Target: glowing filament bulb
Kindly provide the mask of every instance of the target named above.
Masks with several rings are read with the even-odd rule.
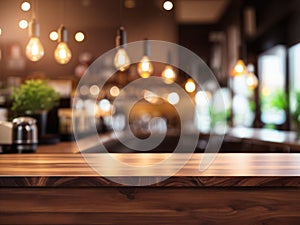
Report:
[[[65,64],[69,62],[72,56],[72,54],[66,42],[60,42],[57,46],[55,50],[55,58],[57,62],[61,64]]]
[[[244,60],[239,59],[236,64],[233,68],[233,70],[231,76],[239,76],[243,75],[247,73],[247,69],[244,62],[242,61]]]
[[[170,84],[174,82],[176,78],[176,74],[172,66],[168,65],[167,65],[163,71],[162,74],[162,78],[163,78],[165,83]]]
[[[150,77],[153,72],[153,66],[148,57],[147,56],[143,56],[141,60],[138,65],[138,68],[137,69],[139,74],[142,78],[146,78]]]
[[[30,21],[29,31],[30,39],[27,45],[26,46],[26,55],[28,59],[35,62],[40,60],[44,55],[44,49],[42,44],[39,38],[39,33],[40,33],[39,29],[39,25],[35,19],[32,19],[31,23]]]
[[[67,40],[68,34],[66,28],[63,26],[61,26],[58,31],[59,35],[58,45],[57,46],[54,53],[54,56],[57,62],[61,64],[67,64],[70,60],[72,56],[71,50],[70,49],[67,44]]]
[[[247,76],[246,82],[249,89],[253,90],[254,89],[258,86],[258,81],[256,77],[253,73],[249,73]]]
[[[35,62],[39,60],[43,57],[44,53],[44,50],[42,45],[38,37],[32,37],[28,43],[26,47],[26,55],[28,59]]]
[[[185,90],[190,93],[194,92],[196,89],[196,85],[194,81],[190,78],[189,78],[186,83],[185,86]]]
[[[254,73],[254,66],[253,64],[249,64],[247,67],[248,73],[246,79],[246,83],[249,89],[251,90],[255,89],[258,85],[258,80],[255,74]]]
[[[126,70],[130,67],[130,59],[125,49],[126,41],[127,35],[126,37],[126,32],[124,28],[125,27],[120,27],[118,30],[116,38],[116,46],[118,50],[114,58],[114,64],[117,70],[122,71],[122,72]]]
[[[117,69],[123,72],[124,71],[129,68],[130,64],[130,60],[128,55],[125,49],[121,47],[120,47],[117,52],[114,59],[114,64]]]

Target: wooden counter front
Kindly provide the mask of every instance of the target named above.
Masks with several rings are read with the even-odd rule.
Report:
[[[178,173],[164,181],[145,187],[127,187],[111,181],[93,171],[86,163],[81,154],[56,154],[0,155],[0,224],[30,225],[53,224],[61,225],[72,224],[138,224],[226,224],[300,224],[300,154],[227,154],[219,154],[211,166],[203,172],[199,171],[199,163],[204,154],[194,154],[191,159]],[[122,179],[127,176],[125,172],[131,173],[131,178],[138,184],[145,179],[156,179],[167,174],[165,170],[157,174],[147,170],[136,175],[131,171],[122,171],[115,173],[119,168],[115,165],[110,165],[111,170],[103,170],[106,176],[119,175]],[[170,154],[141,154],[113,154],[120,160],[138,165],[147,162],[158,162]],[[95,158],[103,163],[108,155],[104,154],[88,155]],[[179,163],[183,155],[179,153],[175,162]],[[178,166],[175,163],[169,167]]]
[[[166,180],[148,187],[125,187],[100,176],[87,165],[81,154],[58,154],[0,155],[0,224],[20,224],[24,225],[35,224],[55,224],[59,225],[72,224],[173,224],[296,224],[300,224],[300,154],[231,154],[219,154],[211,166],[204,172],[199,171],[199,163],[204,154],[194,154],[189,162],[174,176]],[[114,154],[118,159],[138,165],[146,161],[155,162],[169,156],[169,154],[142,154]],[[166,175],[164,170],[157,175],[150,170],[138,175],[131,174],[137,184],[144,179],[153,179]],[[89,155],[95,157],[102,163],[109,156],[105,154]],[[114,175],[118,168],[111,164],[112,171],[106,170],[105,175],[109,176]],[[127,173],[133,171],[120,171],[119,176],[125,178]],[[183,154],[179,154],[175,162],[180,162]]]

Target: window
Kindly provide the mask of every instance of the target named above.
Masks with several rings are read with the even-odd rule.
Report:
[[[222,133],[227,126],[227,121],[230,115],[231,99],[230,90],[227,88],[221,88],[213,93],[206,91],[198,91],[195,97],[195,101],[196,105],[195,110],[195,122],[198,130],[203,133],[208,133],[213,130],[213,131]]]
[[[300,91],[300,65],[299,61],[300,57],[300,42],[299,44],[292,46],[289,50],[289,57],[290,85],[290,110],[292,114],[295,112],[296,108],[297,101],[296,98],[297,92],[299,95]]]
[[[286,115],[285,110],[287,106],[286,94],[285,90],[286,62],[286,50],[284,46],[279,45],[272,48],[259,56],[258,63],[259,71],[260,91],[261,115],[261,120],[266,126],[271,127],[277,125],[281,125],[285,123],[286,119]]]
[[[255,110],[255,106],[253,90],[249,89],[248,85],[247,84],[247,74],[243,74],[245,75],[237,76],[233,77],[231,81],[231,85],[233,93],[232,107],[233,119],[233,125],[236,127],[251,127],[253,123],[255,115],[254,110]]]

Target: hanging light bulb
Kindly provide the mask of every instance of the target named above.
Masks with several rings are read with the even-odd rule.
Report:
[[[241,59],[239,59],[233,68],[232,73],[231,71],[231,75],[232,77],[236,76],[239,76],[247,74],[247,69],[245,64],[243,60]]]
[[[145,39],[144,42],[144,55],[138,64],[137,70],[139,74],[142,78],[147,78],[151,76],[153,72],[153,66],[149,58],[150,52],[149,44],[147,39]]]
[[[114,63],[115,67],[119,70],[123,72],[124,71],[128,69],[130,65],[130,60],[128,55],[126,51],[123,47],[120,47],[118,50],[116,56],[115,54]]]
[[[68,33],[66,29],[63,25],[61,25],[58,31],[59,37],[57,46],[54,53],[54,56],[57,62],[61,64],[67,64],[70,60],[72,56],[71,50],[70,49],[67,44],[68,38]]]
[[[258,80],[255,74],[254,73],[254,66],[253,64],[249,64],[247,67],[248,72],[247,74],[246,83],[249,89],[253,90],[254,89],[258,86]]]
[[[126,32],[124,28],[125,27],[120,27],[117,34],[116,39],[116,46],[118,49],[114,59],[114,64],[117,70],[122,71],[122,72],[128,69],[130,65],[130,59],[125,49],[126,39]]]
[[[194,81],[192,80],[194,79],[189,78],[186,83],[185,86],[185,90],[190,93],[194,92],[196,89],[196,85]]]
[[[138,71],[139,75],[143,78],[147,78],[150,77],[153,71],[153,67],[148,56],[143,56],[141,60],[138,65]]]
[[[169,65],[166,65],[166,66],[163,71],[162,73],[162,77],[164,81],[166,84],[170,84],[174,82],[176,78],[176,72],[175,72],[173,67]]]
[[[29,33],[30,39],[26,47],[26,55],[28,59],[35,62],[40,60],[44,55],[44,49],[42,43],[41,43],[39,38],[40,34],[40,28],[38,23],[35,18],[33,18],[30,23],[29,26]]]
[[[174,82],[176,78],[176,73],[174,69],[170,64],[171,64],[171,54],[172,53],[168,52],[167,60],[168,64],[164,69],[161,75],[163,79],[166,84],[170,84]]]
[[[256,88],[258,86],[258,82],[257,78],[254,73],[251,72],[247,74],[247,80],[246,80],[248,88],[252,90]]]

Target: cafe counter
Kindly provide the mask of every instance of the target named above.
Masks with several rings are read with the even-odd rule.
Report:
[[[211,165],[207,164],[204,170],[201,166],[208,154],[200,153],[188,154],[152,153],[122,153],[100,154],[94,153],[80,154],[75,142],[63,142],[56,145],[40,146],[35,154],[0,154],[0,224],[124,224],[253,224],[300,224],[300,153],[221,153],[213,155]],[[154,169],[150,165],[161,163],[173,156],[173,161],[160,170]],[[93,159],[93,168],[87,163],[88,159]],[[121,164],[130,165],[126,170]],[[112,138],[108,135],[101,138]],[[116,161],[109,161],[112,157]]]
[[[0,155],[0,224],[138,224],[153,224],[158,222],[163,224],[237,224],[244,222],[251,224],[299,224],[300,218],[300,154],[249,154],[227,153],[218,155],[206,171],[199,170],[199,164],[204,154],[193,154],[190,160],[175,174],[167,179],[167,170],[161,171],[143,170],[143,173],[130,171],[120,171],[117,164],[110,165],[111,170],[106,170],[105,161],[109,154],[89,154],[96,160],[103,163],[103,174],[99,174],[90,168],[81,154],[60,154]],[[170,156],[170,154],[116,154],[112,155],[125,163],[131,163],[136,166],[145,166],[144,162],[159,162]],[[129,179],[132,185],[128,186],[115,182],[115,179]],[[179,165],[183,155],[178,154],[174,164],[170,165],[170,169]],[[148,182],[153,184],[148,186],[137,186]]]

